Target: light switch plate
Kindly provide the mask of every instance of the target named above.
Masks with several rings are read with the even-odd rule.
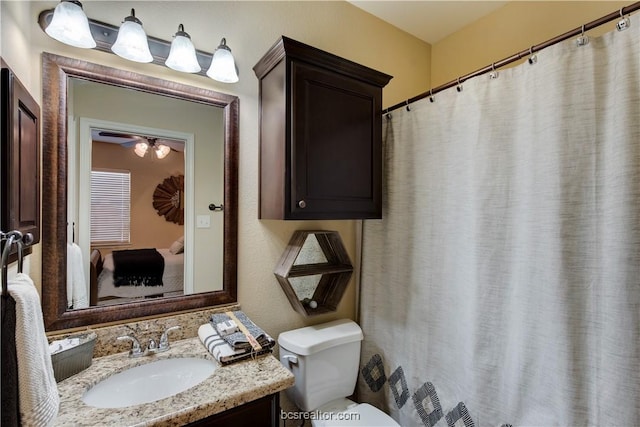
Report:
[[[197,222],[196,227],[199,228],[210,228],[210,215],[198,215],[197,218]]]

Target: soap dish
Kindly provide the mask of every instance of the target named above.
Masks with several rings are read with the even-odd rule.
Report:
[[[90,366],[92,362],[96,336],[96,332],[85,333],[87,334],[74,335],[66,338],[79,338],[81,342],[77,346],[52,354],[51,356],[55,380],[59,382],[82,371]]]

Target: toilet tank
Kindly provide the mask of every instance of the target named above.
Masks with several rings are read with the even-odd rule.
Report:
[[[289,398],[303,411],[312,411],[335,399],[350,396],[354,391],[359,368],[360,346],[363,336],[362,331],[356,323],[347,319],[306,327],[281,333],[278,338],[281,363],[295,375],[295,385],[286,391]]]

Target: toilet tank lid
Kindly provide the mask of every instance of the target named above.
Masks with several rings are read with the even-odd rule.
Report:
[[[338,345],[362,340],[363,336],[362,331],[358,324],[348,319],[343,319],[335,321],[288,331],[281,333],[278,338],[279,345],[290,352],[300,355],[309,355]]]

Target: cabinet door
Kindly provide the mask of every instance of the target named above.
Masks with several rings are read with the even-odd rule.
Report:
[[[293,61],[291,65],[292,86],[291,181],[290,212],[293,219],[315,218],[320,219],[332,219],[381,218],[381,88],[371,85],[359,80],[302,62]]]
[[[40,234],[40,205],[39,188],[40,170],[39,165],[40,147],[39,143],[40,113],[39,107],[10,69],[3,66],[1,71],[2,93],[2,121],[1,130],[2,140],[1,163],[2,174],[0,179],[2,196],[1,225],[3,231],[19,230],[23,233],[31,233],[34,238],[33,244],[39,242]]]
[[[187,427],[278,427],[280,414],[279,399],[279,393],[275,393],[259,399],[231,409],[216,415],[190,423]]]

